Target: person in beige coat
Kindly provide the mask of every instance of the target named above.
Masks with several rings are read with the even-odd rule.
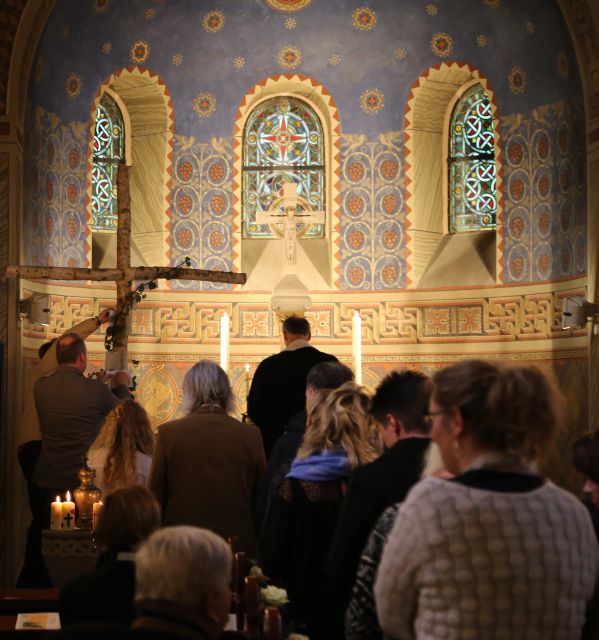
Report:
[[[256,537],[253,519],[253,508],[266,467],[266,461],[260,431],[256,426],[242,423],[229,415],[233,405],[233,396],[227,375],[214,361],[202,360],[192,367],[185,377],[183,385],[183,403],[188,415],[180,419],[162,425],[158,432],[149,481],[149,485],[161,505],[164,525],[193,525],[209,529],[226,539],[231,536],[239,536],[241,548],[254,558],[256,549]]]
[[[39,360],[31,371],[24,396],[24,408],[19,424],[17,444],[17,458],[27,484],[27,491],[30,510],[33,513],[40,498],[40,491],[32,478],[41,450],[41,434],[39,420],[34,399],[33,390],[35,383],[42,377],[52,374],[58,366],[56,355],[56,345],[58,338],[41,345],[38,352]],[[17,581],[17,587],[44,586],[49,579],[44,575],[39,577],[39,562],[32,560],[31,543],[30,539],[33,534],[30,529],[27,535],[27,545],[24,562]],[[82,339],[86,339],[90,335],[109,319],[109,309],[104,309],[96,317],[85,320],[75,325],[65,333],[74,333]]]

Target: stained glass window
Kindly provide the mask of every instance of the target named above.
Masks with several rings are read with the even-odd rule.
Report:
[[[97,108],[93,144],[92,187],[92,227],[93,231],[111,232],[116,231],[118,218],[116,181],[118,164],[124,161],[124,130],[122,114],[116,103],[109,94],[104,93]]]
[[[497,207],[495,150],[494,143],[493,117],[490,103],[482,85],[476,84],[464,93],[455,106],[451,120],[449,166],[450,194],[450,232],[476,231],[495,228]]]
[[[282,185],[286,182],[296,183],[298,199],[296,209],[299,214],[304,210],[325,211],[325,174],[323,132],[319,118],[311,107],[300,99],[289,97],[277,97],[260,104],[250,115],[245,124],[243,147],[243,238],[274,237],[274,233],[268,224],[256,224],[256,212],[282,208]],[[324,224],[298,225],[298,236],[311,237],[324,237]]]

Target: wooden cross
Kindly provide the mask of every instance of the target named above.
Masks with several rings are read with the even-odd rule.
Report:
[[[311,223],[316,224],[325,224],[325,211],[297,211],[298,203],[309,208],[309,203],[304,198],[298,197],[296,183],[283,183],[283,195],[276,200],[268,211],[260,211],[256,213],[256,224],[267,224],[272,225],[282,222],[276,218],[283,218],[284,230],[284,264],[287,270],[294,271],[297,260],[297,224]]]
[[[128,337],[131,330],[131,319],[130,312],[132,305],[132,283],[136,280],[154,280],[163,276],[168,272],[169,278],[237,284],[245,284],[247,274],[230,272],[183,268],[130,266],[131,248],[131,216],[129,167],[119,163],[117,177],[117,197],[118,215],[116,268],[73,268],[9,265],[4,269],[4,278],[19,276],[32,279],[115,281],[117,289],[117,304],[115,316],[115,336],[110,368],[115,369],[127,369],[127,359]]]

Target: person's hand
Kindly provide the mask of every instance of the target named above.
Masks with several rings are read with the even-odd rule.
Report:
[[[128,371],[123,370],[119,370],[114,373],[112,377],[112,381],[115,387],[116,386],[121,384],[129,387],[131,386],[131,377]]]
[[[112,309],[104,309],[98,314],[97,318],[100,324],[103,324],[109,321],[110,315],[110,311],[112,311]]]
[[[103,369],[101,369],[94,373],[96,374],[95,375],[96,379],[100,381],[101,382],[106,382],[109,378],[110,377],[108,373]]]

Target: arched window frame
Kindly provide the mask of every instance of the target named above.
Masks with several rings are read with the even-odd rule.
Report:
[[[473,87],[480,86],[491,106],[488,93],[483,83],[477,78],[460,87],[449,104],[447,109],[444,126],[443,153],[446,160],[444,167],[443,194],[444,210],[444,233],[469,233],[486,230],[495,230],[497,226],[498,204],[497,155],[497,135],[493,116],[491,120],[493,128],[493,147],[492,160],[494,167],[494,184],[493,195],[495,203],[494,220],[492,224],[471,229],[457,230],[453,228],[452,194],[454,190],[454,183],[455,177],[452,173],[452,164],[458,161],[451,156],[452,136],[455,121],[458,116],[457,112],[461,102]],[[475,156],[471,155],[467,158],[471,162],[475,162]]]
[[[340,202],[341,128],[338,109],[334,99],[328,90],[316,80],[302,74],[278,74],[268,77],[254,85],[241,99],[234,122],[233,139],[233,188],[234,198],[232,266],[233,270],[244,271],[242,256],[245,252],[243,242],[252,243],[253,239],[243,240],[242,235],[242,147],[245,122],[250,113],[259,102],[275,96],[290,96],[297,97],[307,102],[315,110],[323,126],[326,166],[326,214],[325,231],[329,254],[327,279],[331,286],[340,287],[340,243]]]
[[[97,112],[105,96],[108,96],[114,103],[119,113],[122,129],[121,135],[122,141],[122,155],[117,164],[123,164],[130,165],[131,150],[130,121],[128,110],[118,95],[107,87],[102,93],[96,109],[96,115],[94,121],[94,140],[98,122]],[[116,227],[112,226],[105,228],[93,224],[93,196],[95,184],[93,167],[98,164],[116,164],[99,160],[94,148],[92,154],[92,172],[91,176],[92,202],[92,220],[91,227],[93,232],[104,233],[116,233]],[[116,172],[112,172],[111,179],[113,182],[113,191],[116,187]],[[116,195],[113,195],[113,210],[115,209],[116,199]]]
[[[98,89],[90,110],[86,181],[86,266],[112,266],[111,262],[94,265],[92,250],[95,240],[101,236],[112,244],[115,235],[92,233],[91,222],[92,191],[91,180],[96,109],[102,95],[107,91],[117,102],[125,121],[125,163],[132,168],[130,175],[132,218],[131,246],[133,263],[145,265],[167,264],[171,261],[170,248],[170,219],[173,147],[174,143],[174,112],[171,96],[165,83],[159,75],[147,68],[138,65],[131,67],[125,67],[109,75]],[[155,162],[143,164],[150,154],[154,157]],[[138,210],[149,214],[142,217],[135,215]]]
[[[266,98],[255,105],[248,114],[243,129],[242,154],[242,200],[241,204],[242,214],[242,234],[244,239],[249,239],[261,237],[276,237],[276,233],[272,231],[249,233],[247,228],[248,212],[246,181],[251,173],[258,171],[262,171],[273,174],[273,187],[267,196],[262,195],[263,199],[274,201],[283,181],[275,179],[278,172],[285,172],[296,173],[294,177],[299,185],[298,196],[307,202],[312,210],[327,210],[327,163],[326,142],[322,119],[312,104],[304,96],[290,95],[274,95]],[[256,113],[266,109],[272,104],[283,103],[287,100],[301,104],[315,122],[318,136],[318,140],[309,144],[318,147],[318,164],[311,163],[298,165],[291,162],[279,164],[251,164],[247,156],[247,138],[252,132],[248,131],[248,127],[252,124]],[[323,238],[326,234],[326,225],[309,225],[304,229],[300,228],[298,236]],[[303,188],[305,184],[303,177],[308,173],[316,174],[316,184],[320,187],[314,196],[314,188]],[[313,183],[309,175],[308,180]],[[269,207],[265,206],[263,210]]]
[[[493,282],[503,282],[503,216],[501,138],[498,110],[494,92],[487,78],[480,70],[469,64],[455,61],[439,63],[424,70],[415,80],[408,95],[404,120],[404,140],[406,251],[406,288],[440,286],[437,282],[428,277],[428,273],[438,262],[438,249],[444,249],[451,239],[464,238],[464,242],[474,243],[477,234],[450,234],[448,229],[447,148],[449,119],[454,102],[470,84],[481,82],[492,105],[495,131],[495,146],[497,173],[497,228],[487,234],[494,235],[495,255],[494,275],[490,273]],[[461,248],[461,253],[474,254],[476,246]],[[457,286],[452,282],[441,286]]]

